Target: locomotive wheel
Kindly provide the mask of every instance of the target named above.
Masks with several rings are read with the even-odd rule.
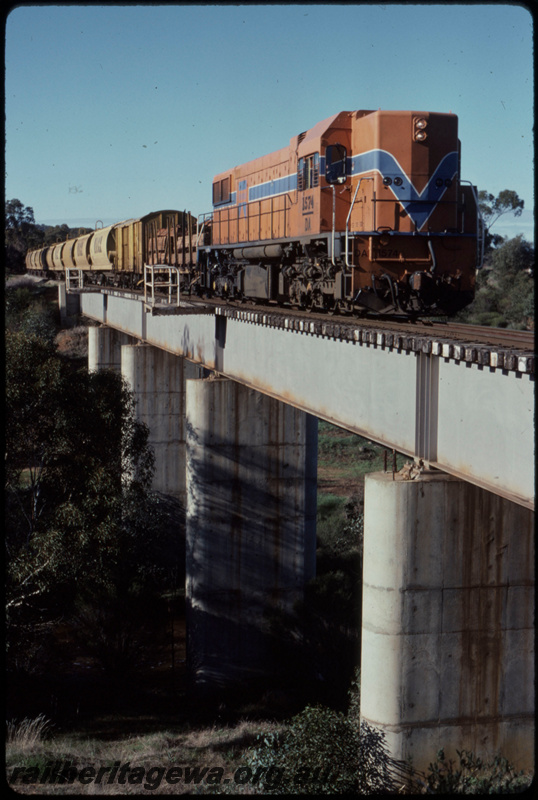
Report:
[[[327,313],[329,316],[333,316],[336,314],[340,313],[340,305],[338,302],[334,302],[331,306],[327,308]]]
[[[298,305],[301,310],[307,311],[311,311],[313,303],[311,295],[306,293],[302,293],[299,299]]]

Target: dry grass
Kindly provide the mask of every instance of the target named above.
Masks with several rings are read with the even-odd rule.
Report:
[[[56,345],[59,353],[64,356],[78,359],[87,357],[88,353],[88,327],[83,325],[79,325],[74,327],[60,330],[56,337]]]
[[[40,715],[33,719],[24,718],[21,722],[13,721],[7,723],[7,733],[6,738],[7,748],[17,752],[22,755],[26,755],[35,751],[43,746],[47,734],[50,730],[51,726],[51,722],[44,715]]]
[[[49,722],[43,716],[9,725],[6,753],[7,780],[13,778],[15,768],[25,768],[25,773],[19,773],[15,785],[18,793],[29,794],[79,794],[212,794],[227,787],[234,788],[233,777],[235,770],[246,763],[242,758],[246,749],[255,742],[258,735],[281,729],[284,725],[268,722],[252,722],[244,720],[233,726],[199,728],[194,730],[167,730],[157,733],[108,741],[87,738],[83,735],[52,734]],[[66,761],[79,770],[92,767],[96,776],[103,767],[103,780],[82,784],[77,778],[73,783],[39,782],[47,766],[60,763],[64,769]],[[129,765],[126,781],[106,783],[112,766],[118,764]],[[186,767],[191,771],[197,768],[207,771],[200,782],[185,780]],[[170,768],[182,769],[181,779],[176,783],[167,782]],[[38,770],[37,780],[25,784],[21,777],[28,776],[31,768]],[[212,784],[206,781],[209,772],[222,776],[221,784]],[[143,782],[133,782],[136,768],[145,776]]]
[[[6,288],[15,290],[15,289],[27,287],[34,287],[36,283],[44,280],[35,276],[25,275],[16,275],[6,279],[5,284]]]

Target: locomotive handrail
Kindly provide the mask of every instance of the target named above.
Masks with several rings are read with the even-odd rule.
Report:
[[[474,201],[475,201],[477,216],[476,232],[477,240],[477,263],[476,268],[481,269],[483,263],[485,242],[485,227],[483,217],[481,212],[477,195],[475,189],[475,187],[470,181],[466,180],[460,179],[460,184],[464,183],[470,186]]]
[[[200,241],[203,241],[202,235],[204,231],[205,226],[207,221],[211,222],[213,216],[211,212],[206,212],[198,215],[198,232],[196,246],[198,249],[200,246]]]
[[[427,243],[429,251],[431,255],[432,263],[430,270],[431,273],[435,272],[437,265],[437,264],[433,248],[433,243],[431,239],[432,238],[428,238]]]
[[[348,259],[349,255],[349,223],[352,212],[361,183],[364,180],[374,180],[373,176],[366,177],[361,177],[358,182],[350,207],[350,209],[346,220],[345,243],[345,265],[351,269],[354,265],[349,263]],[[334,236],[334,215],[333,217],[333,238]],[[333,242],[333,255],[334,253],[334,240]],[[334,201],[334,191],[333,193],[333,203]]]

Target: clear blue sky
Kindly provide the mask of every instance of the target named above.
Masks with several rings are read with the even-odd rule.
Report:
[[[457,113],[462,144],[462,177],[495,194],[508,187],[525,200],[526,213],[497,231],[510,236],[520,232],[533,239],[533,107],[532,18],[526,7],[510,4],[470,5],[372,5],[74,5],[25,5],[13,8],[6,21],[6,199],[16,198],[34,209],[36,222],[93,225],[97,219],[110,223],[165,208],[187,209],[197,214],[211,210],[211,184],[214,174],[287,145],[291,137],[334,113],[345,110],[386,108]]]

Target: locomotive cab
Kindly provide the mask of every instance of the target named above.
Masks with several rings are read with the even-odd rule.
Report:
[[[325,159],[325,179],[328,185],[340,185],[346,182],[347,178],[347,150],[344,145],[337,143],[326,146]]]

